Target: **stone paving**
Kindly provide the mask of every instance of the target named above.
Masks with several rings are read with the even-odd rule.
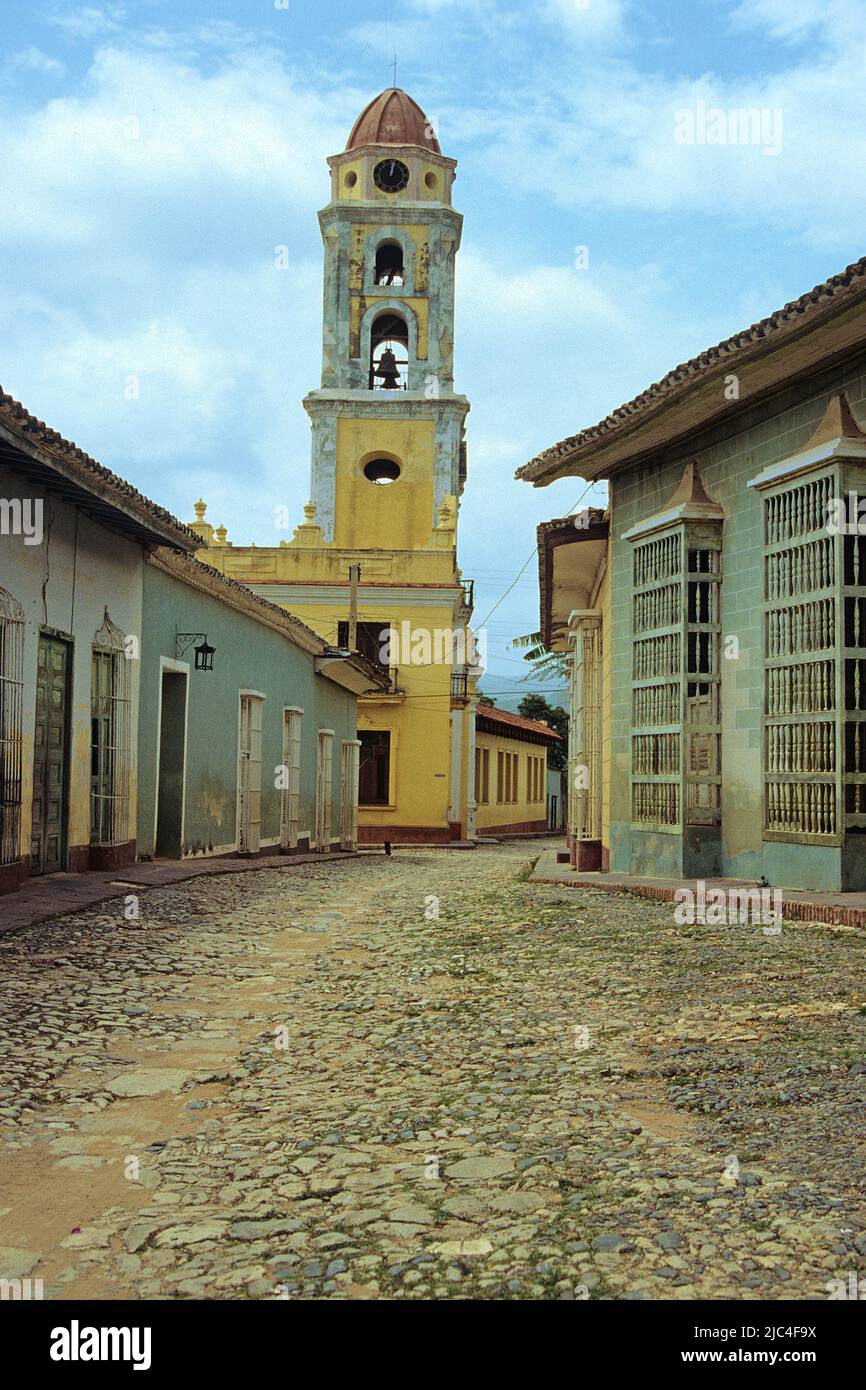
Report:
[[[30,927],[0,940],[0,1278],[42,1278],[46,1298],[827,1299],[830,1282],[866,1272],[866,983],[866,933],[797,921],[773,937],[752,926],[678,926],[670,904],[527,883],[530,865],[550,841],[490,845],[467,854],[417,849],[142,890],[136,907],[120,900]]]

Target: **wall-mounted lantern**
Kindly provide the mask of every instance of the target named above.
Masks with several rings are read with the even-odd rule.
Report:
[[[213,660],[216,649],[208,643],[207,635],[203,633],[176,633],[176,658],[181,658],[193,643],[198,643],[194,646],[195,658],[195,670],[213,671]]]
[[[206,636],[204,641],[194,648],[195,652],[195,669],[209,671],[213,670],[213,660],[215,648],[209,645]]]

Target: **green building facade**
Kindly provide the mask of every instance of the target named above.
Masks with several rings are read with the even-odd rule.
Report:
[[[158,552],[145,563],[143,580],[138,763],[138,851],[140,858],[333,849],[355,847],[357,792],[357,693],[372,683],[364,662],[328,647],[303,623],[189,557]],[[212,647],[212,669],[196,669],[209,655],[195,648]]]
[[[602,421],[546,450],[517,472],[538,487],[568,475],[608,484],[606,552],[591,555],[590,532],[578,529],[539,552],[551,568],[541,612],[556,616],[558,641],[572,641],[572,717],[569,837],[576,867],[585,848],[597,850],[598,868],[626,876],[675,880],[721,877],[797,890],[839,893],[866,890],[866,257],[776,313],[682,365]],[[598,802],[602,840],[590,842],[584,806]],[[584,630],[591,628],[594,644],[590,664]]]
[[[866,494],[866,440],[846,406],[847,400],[863,411],[866,377],[854,367],[826,386],[757,408],[737,429],[666,452],[665,458],[625,470],[610,480],[612,596],[609,640],[612,644],[610,870],[657,877],[728,877],[821,891],[845,891],[866,888],[866,758],[860,753],[866,666],[866,536],[832,533],[832,500]]]

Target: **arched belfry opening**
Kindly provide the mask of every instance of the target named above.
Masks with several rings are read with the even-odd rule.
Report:
[[[384,241],[377,247],[375,266],[375,285],[402,286],[405,282],[403,249],[397,241]]]
[[[403,318],[393,312],[384,312],[373,321],[371,332],[371,357],[369,387],[374,390],[408,390],[408,348],[409,338],[407,325]]]

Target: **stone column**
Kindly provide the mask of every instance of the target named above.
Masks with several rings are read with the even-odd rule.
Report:
[[[465,834],[467,839],[475,839],[477,832],[477,789],[475,784],[476,766],[476,717],[477,695],[473,695],[467,708],[468,728],[468,743],[467,792],[467,816]]]
[[[570,688],[571,699],[569,745],[569,822],[568,833],[571,861],[575,868],[590,871],[600,870],[601,860],[601,615],[597,610],[574,611],[569,618],[570,638],[573,648]]]
[[[461,814],[462,796],[463,728],[464,708],[456,708],[451,710],[451,779],[448,816],[450,838],[455,839],[462,838],[464,831]]]

